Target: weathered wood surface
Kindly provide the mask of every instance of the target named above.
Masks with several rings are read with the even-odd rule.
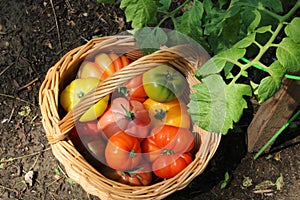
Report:
[[[273,97],[269,99],[260,106],[251,123],[248,128],[247,133],[247,138],[248,152],[256,152],[277,132],[290,118],[300,103],[300,81],[297,81],[288,79],[284,79],[282,87]],[[267,150],[267,152],[270,148],[270,145]]]

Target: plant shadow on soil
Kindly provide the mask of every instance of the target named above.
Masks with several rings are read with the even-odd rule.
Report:
[[[0,91],[0,159],[19,158],[11,162],[0,163],[0,199],[50,199],[99,199],[87,194],[79,185],[71,182],[64,174],[64,168],[59,163],[50,150],[41,121],[41,115],[38,104],[38,90],[48,70],[68,51],[85,43],[95,35],[114,35],[130,27],[124,21],[123,11],[116,6],[108,7],[93,1],[56,1],[51,5],[51,1],[14,0],[10,1],[0,1],[0,11],[1,15],[0,22]],[[270,200],[285,199],[295,200],[300,198],[299,187],[299,174],[300,168],[299,141],[285,148],[283,141],[292,140],[292,138],[285,138],[289,130],[283,133],[281,138],[274,144],[276,152],[272,153],[270,158],[266,159],[265,155],[253,162],[253,154],[247,153],[245,136],[246,130],[252,118],[253,112],[250,104],[236,129],[224,136],[216,153],[203,173],[197,177],[185,188],[170,195],[165,199],[266,199]],[[271,192],[254,193],[255,186],[266,180],[276,181],[281,173],[284,178],[284,186],[279,190],[270,187]],[[29,170],[34,170],[34,184],[30,186],[24,182],[24,177]],[[220,189],[220,183],[224,180],[225,172],[229,172],[230,178],[225,189]],[[253,184],[247,187],[241,186],[245,177],[251,178]],[[292,130],[296,139],[299,134],[299,124]],[[57,17],[58,29],[57,28],[54,15]],[[24,157],[22,156],[33,154],[32,156]],[[283,145],[283,149],[277,148]]]

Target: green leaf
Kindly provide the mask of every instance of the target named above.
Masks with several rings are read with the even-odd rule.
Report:
[[[288,38],[285,38],[280,42],[276,51],[276,55],[279,61],[286,69],[287,73],[296,72],[300,72],[300,50],[299,52],[300,47],[300,43],[298,44],[294,42],[291,38],[287,37]]]
[[[230,63],[234,63],[236,62],[245,55],[246,51],[247,50],[243,49],[232,48],[218,54],[205,63],[204,64],[201,68],[199,68],[195,74],[196,76],[197,77],[201,79],[203,77],[213,74],[221,72],[226,65],[228,61]]]
[[[253,10],[252,12],[254,13],[255,17],[255,18],[249,26],[248,25],[247,32],[249,33],[254,32],[254,31],[258,26],[260,23],[261,19],[261,15],[259,11],[257,10]]]
[[[199,41],[203,34],[203,31],[201,27],[202,23],[202,16],[204,11],[203,8],[203,4],[199,1],[194,1],[194,3],[191,7],[191,5],[186,6],[188,10],[184,12],[182,16],[176,18],[175,20],[175,24],[176,30],[189,36],[193,38],[194,40]]]
[[[271,76],[268,76],[261,80],[261,81],[257,90],[258,100],[259,103],[262,103],[275,94],[279,89],[281,87],[282,79],[285,73],[285,69],[284,68],[280,63],[279,61],[276,61],[272,63],[272,65],[268,68],[268,72],[269,72]]]
[[[168,12],[169,9],[171,4],[172,0],[159,0],[160,5],[161,4],[159,8],[158,6],[158,11],[163,12]]]
[[[261,27],[256,30],[256,33],[261,33],[272,32],[272,27],[270,24],[269,26],[265,26]]]
[[[298,17],[296,17],[286,26],[285,31],[286,35],[292,39],[295,43],[300,43],[300,36],[299,38],[300,32],[300,18]]]
[[[120,8],[125,8],[125,14],[127,23],[128,22],[132,22],[131,26],[134,28],[141,28],[147,25],[154,24],[158,23],[157,22],[157,13],[159,5],[158,4],[157,0],[122,0],[120,6]]]
[[[256,34],[254,33],[253,33],[249,35],[235,44],[234,47],[239,48],[245,48],[251,45],[255,40],[255,38]]]
[[[251,87],[247,85],[241,84],[234,84],[226,85],[221,76],[216,74],[214,74],[209,76],[202,79],[202,83],[194,86],[193,89],[196,91],[190,95],[191,101],[188,105],[189,109],[188,110],[190,114],[193,121],[202,128],[208,131],[213,132],[219,132],[223,134],[227,134],[228,130],[233,128],[233,123],[238,122],[243,113],[243,109],[247,107],[247,103],[243,97],[244,95],[251,96],[252,94]]]
[[[149,51],[149,53],[153,52],[161,48],[159,47],[164,44],[168,41],[168,37],[164,30],[158,27],[153,28],[153,29],[149,27],[145,27],[138,30],[134,33],[134,36],[136,40],[136,44],[139,49]]]

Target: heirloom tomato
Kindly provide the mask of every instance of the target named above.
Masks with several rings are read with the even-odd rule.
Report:
[[[101,81],[95,78],[85,78],[83,79],[76,79],[71,82],[62,92],[60,95],[60,103],[63,108],[68,112],[70,111],[78,104],[82,97],[83,97],[89,92],[95,88],[100,82]],[[106,110],[108,103],[110,97],[107,95],[90,108],[80,117],[79,121],[84,122],[93,120],[102,115],[105,110]]]
[[[187,128],[183,128],[167,125],[163,125],[155,127],[151,131],[150,136],[145,139],[142,143],[142,149],[144,156],[148,161],[153,162],[162,155],[175,155],[179,156],[184,153],[191,151],[194,146],[194,137],[191,131]]]
[[[124,132],[118,132],[118,133],[110,137],[106,146],[105,151],[105,156],[107,164],[112,168],[118,170],[129,170],[135,168],[140,162],[142,157],[140,143],[138,139]]]
[[[179,155],[173,154],[167,155],[169,154],[164,154],[157,159],[156,159],[152,165],[152,169],[154,173],[157,177],[164,178],[171,178],[178,174],[180,172],[185,168],[192,162],[192,158],[191,153],[184,153]]]
[[[112,100],[110,107],[104,113],[99,119],[99,124],[98,122],[99,127],[104,133],[108,138],[120,131],[123,131],[131,135],[140,139],[147,137],[151,121],[149,114],[142,103],[138,101],[125,99],[127,98],[118,97],[118,98]]]
[[[148,98],[143,104],[148,111],[151,119],[151,123],[152,127],[154,127],[160,125],[168,125],[185,128],[190,128],[190,122],[191,124],[190,116],[187,110],[187,106],[180,100],[176,99],[172,101],[163,103],[159,102],[156,101],[150,98]]]
[[[150,165],[146,163],[143,163],[138,166],[130,170],[122,171],[113,169],[108,167],[109,166],[104,167],[100,170],[103,175],[110,179],[115,180],[115,181],[129,185],[136,186],[146,186],[151,184],[152,178],[152,170]]]
[[[99,69],[99,67],[96,63],[89,61],[84,61],[80,66],[80,67],[77,73],[77,78],[81,79],[84,78],[90,78],[90,77],[99,79],[102,75],[103,72]]]
[[[105,163],[105,156],[104,151],[106,143],[102,133],[98,131],[97,126],[97,121],[90,121],[88,122],[80,123],[76,123],[76,126],[70,131],[69,136],[69,137],[77,150],[89,161],[98,164],[100,160],[103,163]]]
[[[142,102],[143,102],[147,99],[147,95],[145,92],[143,85],[143,80],[142,82],[143,75],[140,75],[132,79],[127,82],[122,86],[120,86],[117,90],[117,96],[121,96],[131,100],[136,100]]]
[[[160,65],[147,71],[143,74],[143,81],[144,89],[148,97],[156,101],[161,102],[168,102],[174,100],[182,95],[184,91],[187,87],[187,82],[185,77],[178,71],[172,67],[168,65]]]
[[[104,53],[100,53],[95,56],[92,60],[88,58],[88,60],[83,62],[80,66],[77,73],[77,78],[84,78],[93,77],[102,80],[106,79],[107,77],[111,75],[125,66],[126,66],[130,63],[129,62],[128,58],[124,55],[119,56],[112,52],[108,54]]]

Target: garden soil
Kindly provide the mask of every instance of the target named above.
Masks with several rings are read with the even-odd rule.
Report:
[[[45,132],[41,123],[41,115],[38,102],[38,92],[48,70],[66,53],[72,49],[85,43],[93,37],[98,36],[114,35],[129,28],[124,19],[123,11],[116,6],[109,6],[92,1],[82,0],[75,1],[27,0],[0,0],[0,117],[0,199],[61,200],[98,199],[97,197],[87,194],[79,185],[68,178],[64,168],[53,155],[45,136]],[[244,112],[243,119],[238,123],[238,128],[223,137],[220,145],[215,155],[204,172],[193,180],[187,187],[170,195],[165,199],[240,199],[295,200],[300,198],[300,164],[299,123],[294,123],[273,146],[270,152],[263,155],[257,160],[253,160],[254,153],[247,153],[245,140],[246,130],[253,116],[253,111],[249,109]],[[225,179],[225,174],[229,175]]]

